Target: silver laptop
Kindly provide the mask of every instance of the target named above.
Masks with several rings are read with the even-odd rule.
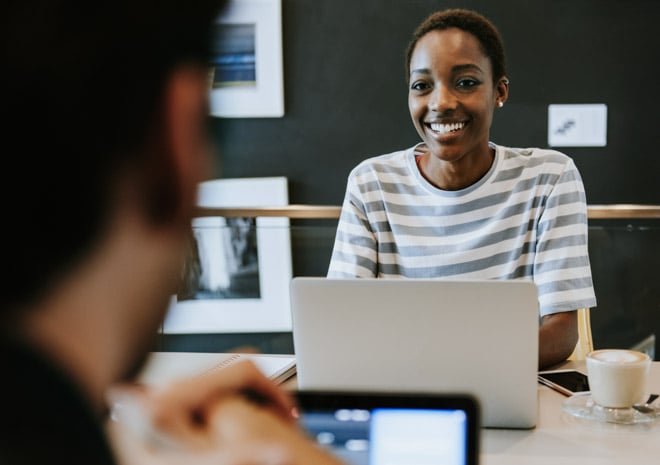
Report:
[[[331,279],[319,277],[296,277],[291,282],[291,299],[298,388],[302,390],[402,391],[473,394],[481,403],[483,427],[520,428],[535,428],[538,411],[538,299],[536,285],[528,281],[417,279]]]

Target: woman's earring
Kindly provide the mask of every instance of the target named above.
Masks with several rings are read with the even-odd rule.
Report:
[[[501,101],[498,102],[498,107],[501,108],[504,106],[504,103]]]

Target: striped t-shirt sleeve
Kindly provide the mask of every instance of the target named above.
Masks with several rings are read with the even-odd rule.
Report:
[[[332,254],[328,277],[335,278],[376,277],[378,260],[376,235],[372,231],[366,211],[366,207],[361,197],[358,184],[354,170],[349,177],[346,193],[343,203]]]
[[[588,251],[588,228],[586,198],[581,177],[572,160],[569,160],[546,201],[538,223],[533,278],[539,290],[539,302],[542,314],[547,314],[576,309],[576,302],[580,303],[579,307],[591,307],[595,305],[595,300]]]

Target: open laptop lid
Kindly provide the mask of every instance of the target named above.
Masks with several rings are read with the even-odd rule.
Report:
[[[479,410],[477,401],[471,396],[437,394],[330,392],[299,391],[297,395],[301,425],[309,435],[349,465],[402,465],[417,464],[476,465],[478,461],[479,443]]]
[[[416,279],[337,279],[298,277],[291,280],[291,296],[294,346],[297,360],[298,385],[301,389],[330,390],[446,392],[466,392],[479,399],[482,409],[482,423],[484,427],[531,428],[536,425],[538,409],[538,302],[536,285],[527,281]]]

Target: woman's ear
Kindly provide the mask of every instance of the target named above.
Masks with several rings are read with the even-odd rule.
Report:
[[[509,88],[509,82],[508,77],[504,76],[497,81],[495,88],[496,92],[495,93],[496,98],[495,99],[495,103],[496,107],[502,107],[508,98]]]

